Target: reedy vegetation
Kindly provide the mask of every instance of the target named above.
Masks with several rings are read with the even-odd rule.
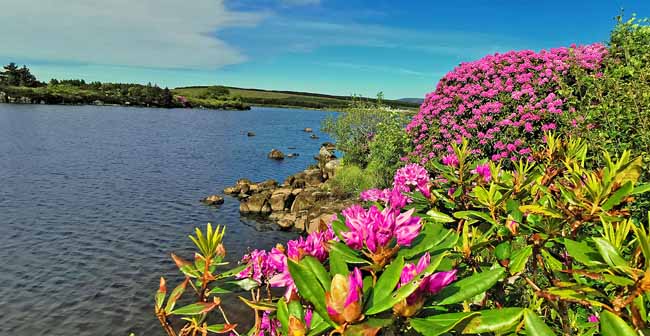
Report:
[[[649,334],[650,282],[650,226],[638,217],[639,199],[650,190],[646,182],[643,140],[628,137],[644,132],[642,120],[647,117],[647,106],[633,106],[647,98],[645,69],[650,51],[648,25],[621,20],[613,32],[610,47],[586,47],[590,66],[574,66],[576,49],[560,49],[562,69],[543,89],[555,92],[560,102],[550,101],[556,110],[550,111],[548,106],[537,109],[533,132],[526,132],[526,123],[510,127],[513,140],[526,141],[505,156],[487,153],[500,141],[496,137],[483,144],[475,137],[453,137],[438,151],[439,120],[423,116],[431,114],[431,105],[447,100],[437,90],[423,106],[412,140],[424,146],[411,154],[420,161],[395,170],[391,185],[385,189],[371,189],[360,194],[363,204],[348,208],[318,231],[267,251],[255,250],[243,258],[241,266],[217,276],[207,255],[222,255],[202,248],[194,263],[176,261],[197,296],[197,301],[183,308],[163,310],[165,290],[159,290],[156,307],[161,322],[171,336],[168,319],[185,312],[189,316],[178,335],[239,332],[223,315],[223,323],[210,328],[208,322],[220,304],[220,296],[230,292],[251,293],[240,299],[253,310],[257,320],[249,335],[309,335],[442,334],[623,335]],[[500,109],[480,112],[482,118],[521,105],[509,92]],[[367,166],[372,160],[371,150],[357,157],[353,150],[350,159]],[[507,57],[539,57],[527,52],[509,53]],[[539,80],[539,69],[531,76],[521,73],[527,80]],[[494,103],[489,96],[475,108]],[[556,122],[555,133],[543,126]],[[635,121],[637,128],[617,123]],[[426,132],[421,129],[427,121],[433,124]],[[434,139],[423,144],[421,134]],[[350,139],[358,139],[353,126]],[[170,300],[176,300],[184,285]],[[582,128],[597,131],[585,134]],[[543,101],[551,92],[543,91]],[[586,136],[588,141],[570,134]],[[452,85],[469,85],[462,81]]]

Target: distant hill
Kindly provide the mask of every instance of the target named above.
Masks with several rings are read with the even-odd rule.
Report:
[[[306,92],[286,91],[254,89],[250,88],[226,87],[230,91],[230,96],[239,97],[243,103],[252,105],[263,106],[296,107],[323,109],[329,109],[346,108],[350,103],[353,97],[347,96],[340,96],[323,94]],[[188,87],[180,87],[173,90],[173,94],[191,97],[200,97],[206,94],[208,86],[192,86]],[[394,108],[414,110],[418,108],[419,104],[406,101],[394,100],[383,100],[383,103]],[[364,98],[370,101],[376,101],[376,99],[370,98]]]
[[[422,98],[402,98],[397,100],[399,101],[421,105],[424,101],[424,99]]]

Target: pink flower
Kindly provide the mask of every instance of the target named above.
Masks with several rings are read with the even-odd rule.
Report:
[[[429,197],[430,193],[428,184],[430,179],[429,175],[425,168],[416,164],[410,164],[397,170],[394,176],[394,188],[395,188],[401,191],[410,191],[410,187],[416,187],[425,197]]]
[[[485,182],[489,182],[491,178],[491,175],[490,164],[488,163],[484,164],[480,164],[475,167],[477,168],[473,170],[472,173],[482,176]]]
[[[389,195],[390,191],[389,189],[370,189],[360,193],[360,199],[363,201],[372,201],[370,202],[379,201],[388,202]]]
[[[588,322],[591,323],[599,323],[599,319],[595,314],[594,316],[593,314],[588,317]]]
[[[449,166],[454,167],[458,166],[459,162],[457,156],[453,154],[449,154],[451,155],[447,155],[442,158],[442,163],[445,165]]]

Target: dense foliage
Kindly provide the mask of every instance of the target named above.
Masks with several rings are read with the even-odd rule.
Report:
[[[26,66],[19,68],[12,63],[4,67],[5,71],[0,74],[0,92],[13,99],[19,101],[27,100],[33,103],[58,104],[80,104],[144,106],[169,108],[174,107],[195,107],[218,108],[245,109],[249,107],[237,99],[228,97],[228,93],[219,87],[214,87],[209,95],[195,99],[184,99],[174,95],[171,90],[148,83],[147,85],[135,84],[93,82],[88,83],[82,79],[69,79],[63,80],[53,79],[47,84],[38,81]],[[9,98],[5,98],[9,102]]]
[[[392,176],[396,169],[403,165],[400,159],[409,152],[409,139],[404,129],[411,116],[403,111],[392,110],[384,105],[381,93],[375,102],[356,99],[344,110],[324,120],[322,127],[323,131],[329,133],[336,143],[337,149],[344,154],[344,168],[338,172],[331,184],[338,188],[357,195],[363,189],[359,190],[359,184],[350,184],[355,177],[351,174],[357,175],[362,174],[366,176],[365,180],[373,182],[375,187],[387,187],[392,181]]]
[[[345,335],[418,334],[426,335],[508,333],[584,335],[636,335],[635,329],[645,330],[650,306],[644,294],[649,290],[650,237],[646,226],[633,224],[626,208],[635,195],[650,190],[650,185],[638,185],[642,160],[631,158],[627,152],[616,158],[604,155],[605,166],[590,170],[584,163],[589,149],[581,140],[560,141],[547,133],[548,144],[544,150],[533,153],[537,163],[519,161],[512,171],[493,163],[472,162],[468,143],[453,148],[457,161],[437,164],[440,175],[432,179],[423,167],[413,164],[397,170],[392,188],[368,190],[361,195],[366,205],[353,205],[319,231],[275,247],[271,251],[253,250],[242,259],[242,266],[220,274],[214,272],[222,259],[216,257],[220,240],[198,231],[194,242],[201,250],[192,263],[173,256],[186,280],[170,297],[167,308],[163,308],[166,289],[162,287],[157,296],[157,312],[165,329],[170,328],[169,318],[175,315],[188,316],[180,335],[187,335],[194,330],[218,332],[235,331],[236,326],[223,317],[224,324],[207,324],[210,312],[221,307],[219,297],[230,292],[250,292],[250,298],[240,298],[255,314],[256,322],[251,333],[257,335],[319,335],[335,331]],[[189,283],[200,299],[196,302],[174,309],[174,304]],[[211,244],[216,252],[200,246]]]

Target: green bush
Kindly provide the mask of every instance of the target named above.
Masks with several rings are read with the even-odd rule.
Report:
[[[369,158],[366,170],[372,173],[378,179],[377,184],[373,187],[386,188],[392,184],[394,172],[403,165],[401,158],[407,155],[410,151],[410,140],[405,130],[405,126],[410,119],[410,116],[400,112],[388,112],[386,119],[377,125],[377,132],[369,144]]]
[[[573,68],[575,81],[566,81],[562,88],[562,95],[570,98],[567,103],[580,117],[577,132],[599,150],[619,155],[628,149],[632,154],[646,157],[650,151],[650,79],[650,22],[647,18],[639,20],[634,17],[626,21],[619,15],[618,23],[611,33],[607,57],[604,59],[602,72],[595,74],[589,74],[577,68]],[[645,210],[650,204],[650,197],[642,196],[633,208],[636,217],[644,221],[647,214]],[[650,181],[648,161],[645,165],[642,181]]]
[[[374,172],[368,169],[364,169],[354,164],[344,163],[337,171],[334,177],[327,182],[328,186],[334,194],[342,196],[358,196],[360,192],[372,188],[378,184],[379,178]]]

